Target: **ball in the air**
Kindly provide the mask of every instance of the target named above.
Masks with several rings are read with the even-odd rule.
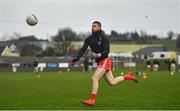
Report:
[[[33,26],[37,24],[38,23],[38,19],[37,18],[34,14],[31,14],[27,16],[26,19],[26,23],[31,26]]]

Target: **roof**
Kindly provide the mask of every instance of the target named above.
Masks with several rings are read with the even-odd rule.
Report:
[[[6,47],[7,46],[0,46],[0,55]]]
[[[161,45],[157,46],[150,46],[139,50],[133,53],[134,54],[139,54],[148,55],[154,53],[152,52],[161,51],[167,51],[166,47],[162,46],[164,45]]]

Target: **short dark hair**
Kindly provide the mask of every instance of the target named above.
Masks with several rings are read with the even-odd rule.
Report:
[[[101,27],[101,22],[97,21],[94,21],[93,24],[98,24],[99,27]]]

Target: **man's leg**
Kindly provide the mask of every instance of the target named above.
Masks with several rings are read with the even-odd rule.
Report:
[[[174,75],[176,68],[175,64],[171,64],[171,75]]]
[[[109,71],[104,75],[104,79],[106,80],[108,84],[112,86],[124,80],[124,77],[123,76],[119,76],[115,78],[114,78],[111,70]]]
[[[96,94],[98,90],[99,82],[99,78],[100,80],[101,76],[102,78],[105,73],[106,72],[104,68],[97,68],[97,69],[92,77],[92,94]]]
[[[156,71],[156,67],[157,66],[153,65],[153,71]]]
[[[36,78],[39,79],[40,78],[39,69],[37,66],[35,69]]]
[[[117,76],[119,77],[114,78],[111,70],[110,70],[104,75],[104,79],[108,82],[108,84],[112,86],[117,84],[118,83],[119,83],[125,80],[132,80],[137,83],[137,80],[135,76],[130,72],[126,75],[122,76]]]
[[[99,78],[100,80],[101,76],[102,78],[105,73],[106,72],[104,68],[98,68],[95,72],[93,76],[92,77],[92,92],[90,98],[90,99],[83,101],[84,104],[91,105],[93,106],[95,103],[96,94],[97,94],[99,86]]]

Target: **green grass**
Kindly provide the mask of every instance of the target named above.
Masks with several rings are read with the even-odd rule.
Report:
[[[0,109],[25,109],[23,110],[32,109],[39,109],[43,110],[50,109],[91,109],[145,109],[143,110],[152,109],[180,109],[180,72],[173,76],[167,72],[151,73],[150,72],[147,79],[143,79],[138,75],[139,84],[135,84],[130,81],[125,81],[113,87],[109,86],[102,78],[100,81],[100,88],[97,97],[96,105],[93,107],[85,106],[80,102],[84,99],[89,97],[91,90],[91,74],[85,74],[81,72],[64,72],[60,74],[53,72],[45,72],[41,74],[41,79],[37,80],[34,76],[34,74],[29,72],[23,73],[0,73]]]
[[[166,46],[167,48],[177,51],[175,50],[179,50],[176,48],[176,40],[171,40],[165,39],[163,40],[154,40],[153,39],[152,44],[162,44]]]
[[[155,46],[153,45],[147,45],[143,44],[145,45],[133,44],[111,44],[110,46],[110,50],[115,53],[126,52],[134,52],[140,50],[141,48],[145,48],[149,46]]]

